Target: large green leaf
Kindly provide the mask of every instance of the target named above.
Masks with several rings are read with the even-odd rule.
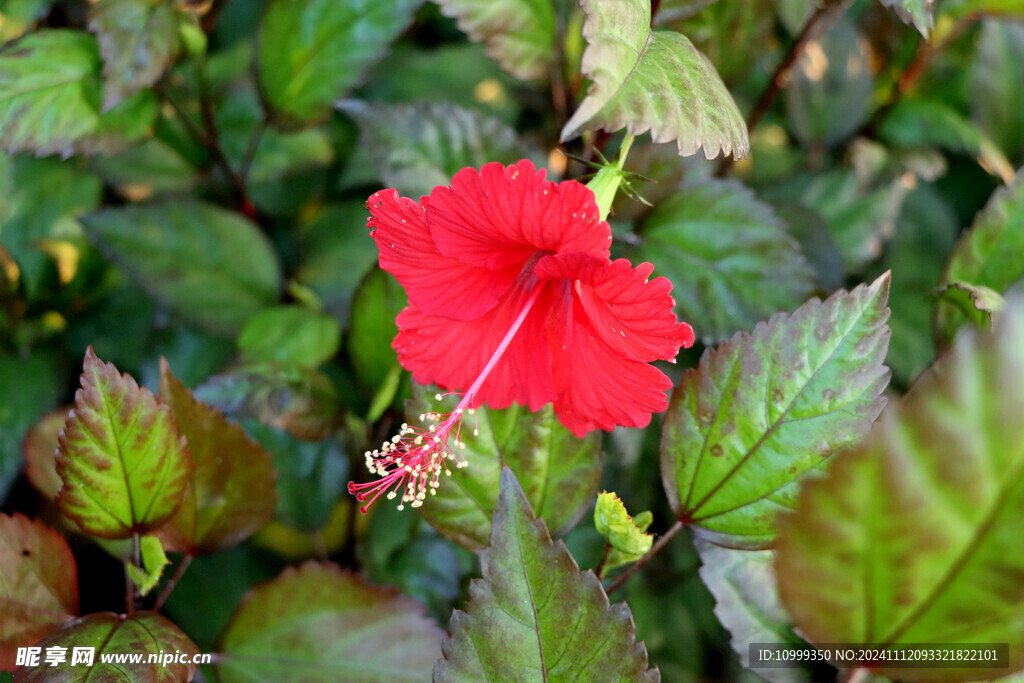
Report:
[[[714,158],[721,153],[741,157],[749,152],[749,142],[745,123],[734,102],[711,63],[680,33],[651,30],[651,3],[646,0],[585,0],[581,3],[587,16],[582,30],[588,46],[583,54],[581,72],[593,81],[587,95],[560,133],[562,142],[571,139],[586,131],[603,129],[611,133],[623,128],[635,135],[650,131],[654,142],[676,142],[681,155],[693,155],[703,146],[706,158]]]
[[[1024,277],[1024,172],[1018,174],[1013,183],[996,191],[991,197],[983,211],[978,214],[970,230],[963,235],[955,248],[939,284],[944,285],[959,281],[987,287],[1002,294],[1010,285]],[[933,329],[939,347],[947,347],[967,317],[960,307],[945,299],[937,299],[933,311]]]
[[[17,647],[35,643],[78,613],[79,593],[76,561],[64,537],[41,522],[30,520],[19,512],[11,516],[0,514],[0,575],[4,576],[0,584],[0,670],[14,669]]]
[[[22,442],[29,430],[44,413],[58,405],[64,390],[64,381],[57,366],[56,358],[44,353],[37,352],[25,357],[21,357],[0,353],[0,498],[6,498],[8,489],[22,468],[21,448]]]
[[[199,201],[178,200],[108,209],[82,217],[88,232],[107,256],[122,266],[148,291],[171,307],[183,317],[216,332],[229,334],[239,329],[247,319],[277,299],[281,275],[275,254],[268,241],[255,225],[236,213]]]
[[[881,4],[893,9],[905,23],[912,23],[927,40],[934,26],[934,18],[932,12],[933,0],[880,0]]]
[[[695,532],[719,544],[734,547],[762,547],[774,540],[776,512],[793,507],[802,477],[818,472],[823,459],[837,450],[856,442],[869,428],[886,401],[881,395],[890,375],[883,365],[889,340],[887,298],[890,280],[887,273],[869,286],[863,284],[849,293],[841,290],[824,302],[813,298],[790,315],[781,313],[705,353],[698,368],[687,371],[674,393],[663,425],[661,463],[663,483],[677,518],[696,527]]]
[[[277,500],[272,456],[258,444],[249,438],[241,426],[227,421],[219,411],[197,400],[172,372],[164,360],[161,364],[160,398],[171,410],[187,440],[194,467],[180,506],[168,525],[157,532],[169,550],[183,551],[195,555],[223,550],[236,544],[262,527],[273,517]]]
[[[904,99],[897,103],[886,118],[880,132],[881,138],[890,143],[907,146],[937,145],[947,150],[976,157],[986,170],[1006,182],[1011,182],[1013,175],[1013,168],[1001,150],[982,130],[952,107],[937,99]]]
[[[392,341],[397,333],[396,317],[406,305],[407,298],[403,288],[393,276],[381,269],[373,269],[360,284],[353,299],[350,331],[347,341],[348,353],[352,360],[357,379],[369,389],[376,389],[384,383],[387,377],[398,365],[397,354],[391,346]]]
[[[592,572],[582,573],[562,542],[553,542],[544,521],[536,518],[528,500],[510,469],[503,467],[489,548],[481,552],[481,579],[472,581],[465,611],[454,611],[449,627],[449,636],[442,645],[443,657],[434,667],[434,680],[443,683],[459,681],[506,680],[511,670],[530,680],[567,680],[580,676],[581,672],[599,672],[602,680],[659,681],[658,669],[649,669],[645,645],[636,642],[632,616],[625,602],[610,607],[607,595]]]
[[[310,562],[299,567],[286,569],[277,579],[254,588],[243,600],[221,638],[220,678],[224,683],[249,682],[269,683],[301,680],[311,683],[347,680],[371,682],[412,681],[427,680],[430,665],[435,659],[443,633],[433,621],[425,616],[420,603],[389,590],[369,585],[360,577],[340,570],[334,565]]]
[[[126,98],[155,83],[174,59],[179,51],[179,13],[174,3],[168,0],[101,0],[90,7],[89,28],[96,34],[104,64],[105,93],[103,109],[107,110]]]
[[[51,647],[65,648],[66,662],[56,669],[43,661],[37,666],[20,668],[17,673],[17,681],[27,683],[53,683],[55,670],[60,672],[59,680],[68,683],[91,683],[99,681],[145,681],[153,683],[175,683],[192,680],[198,668],[192,659],[200,653],[198,647],[169,620],[157,613],[146,611],[127,617],[109,612],[94,613],[67,623],[63,628],[36,644],[44,653]],[[93,649],[93,665],[89,666],[81,663],[71,666],[75,648]],[[141,663],[101,661],[104,656],[115,657],[127,654],[141,654]],[[163,655],[174,657],[173,661],[163,662]]]
[[[263,14],[258,36],[258,80],[263,99],[278,123],[290,127],[300,127],[328,118],[334,102],[361,79],[365,70],[386,51],[388,45],[410,22],[414,11],[423,0],[350,0],[342,3],[331,0],[271,0]]]
[[[337,321],[330,316],[295,305],[269,308],[257,314],[246,323],[238,338],[238,346],[244,360],[291,363],[310,368],[318,367],[336,353],[340,345],[341,332]]]
[[[1009,643],[1011,671],[1024,666],[1024,549],[1019,537],[1024,520],[1024,361],[1024,298],[1011,297],[996,332],[969,330],[960,335],[950,353],[938,361],[899,403],[886,410],[870,435],[855,451],[842,455],[823,479],[808,484],[800,495],[795,512],[780,523],[776,568],[782,600],[798,627],[812,642],[889,643]],[[996,672],[977,669],[877,669],[880,673],[905,680],[976,680]]]
[[[736,330],[749,329],[757,322],[780,310],[792,309],[813,292],[814,271],[801,254],[798,246],[769,206],[756,199],[750,190],[733,181],[709,181],[685,184],[655,208],[641,227],[642,243],[636,258],[652,262],[658,274],[667,276],[673,283],[677,308],[682,318],[690,322],[706,344],[728,338]]]
[[[66,157],[76,151],[101,152],[113,151],[148,133],[157,113],[156,100],[152,92],[142,92],[102,115],[100,111],[101,88],[99,47],[91,35],[70,30],[41,30],[0,47],[0,135],[4,149],[10,153],[27,150],[43,155],[59,153]]]
[[[549,0],[437,0],[443,14],[457,20],[458,26],[474,40],[484,44],[487,55],[496,61],[507,72],[520,79],[539,79],[547,77],[556,57],[555,43],[556,35],[556,21],[554,3]]]
[[[461,454],[469,464],[463,468],[453,468],[450,477],[444,477],[438,490],[419,509],[424,518],[444,536],[471,550],[478,550],[486,545],[491,531],[491,518],[497,504],[502,469],[507,466],[522,480],[528,498],[558,537],[567,533],[579,520],[595,494],[601,474],[600,432],[593,432],[581,440],[563,427],[549,405],[535,413],[518,405],[502,410],[477,409],[475,415],[464,416],[460,439],[466,445]],[[418,417],[426,412],[451,413],[459,398],[450,395],[439,400],[425,388],[413,386],[413,399],[405,406],[409,424],[419,423]]]
[[[805,642],[794,633],[789,619],[779,599],[773,568],[774,554],[771,550],[751,551],[727,549],[696,539],[695,544],[701,559],[700,577],[717,601],[714,612],[722,624],[731,634],[730,644],[745,667],[750,665],[749,646],[753,643],[785,643],[799,645]],[[757,674],[774,683],[793,683],[810,680],[809,672],[798,669],[758,669]]]
[[[414,105],[378,105],[348,100],[340,106],[341,110],[356,119],[362,132],[364,145],[368,147],[370,156],[384,185],[398,190],[401,195],[416,198],[428,194],[436,186],[448,184],[455,173],[467,166],[479,167],[491,160],[509,164],[523,158],[523,152],[516,138],[515,131],[498,120],[445,102],[424,102]]]
[[[56,500],[62,511],[89,534],[104,538],[126,538],[133,534],[151,531],[170,518],[181,501],[192,468],[188,450],[169,408],[159,403],[148,389],[142,388],[128,375],[121,375],[114,366],[97,358],[90,347],[86,353],[80,387],[76,394],[74,408],[60,437],[56,470],[64,483]]]

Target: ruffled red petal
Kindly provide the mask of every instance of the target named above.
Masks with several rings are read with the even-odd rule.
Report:
[[[459,320],[473,319],[482,315],[496,306],[500,298],[516,279],[520,269],[515,267],[493,270],[466,264],[441,254],[431,238],[424,209],[411,199],[399,197],[397,191],[389,189],[374,193],[366,204],[372,215],[367,224],[380,252],[379,262],[382,268],[395,276],[406,291],[410,302],[424,312]]]
[[[498,163],[487,163],[479,170],[465,167],[454,176],[450,187],[435,187],[427,202],[427,220],[433,240],[442,254],[468,264],[494,269],[521,263],[535,252],[549,250],[555,252],[579,251],[607,259],[612,238],[609,224],[600,220],[593,193],[575,180],[556,183],[545,180],[546,171],[536,169],[530,161],[524,160],[506,168]]]
[[[521,311],[529,292],[520,287],[513,287],[495,308],[479,318],[469,321],[454,321],[445,317],[429,315],[412,305],[404,309],[397,318],[399,332],[393,343],[401,365],[413,373],[413,379],[420,384],[435,384],[444,389],[467,390],[480,374]],[[557,394],[552,374],[551,352],[544,341],[543,326],[552,304],[545,290],[534,305],[498,363],[475,395],[473,405],[484,403],[497,410],[518,402],[535,411],[554,400]]]

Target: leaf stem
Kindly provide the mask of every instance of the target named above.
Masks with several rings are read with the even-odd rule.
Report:
[[[675,535],[685,527],[684,522],[677,520],[654,544],[649,551],[617,577],[613,583],[612,583],[605,592],[609,595],[619,588],[636,572],[640,569],[656,554],[662,550]]]
[[[125,600],[125,607],[126,615],[130,617],[134,614],[136,607],[137,594],[135,585],[128,570],[129,563],[134,563],[137,568],[141,563],[141,547],[139,534],[137,532],[132,534],[132,557],[124,559]]]
[[[181,579],[191,563],[194,557],[193,555],[186,553],[158,597],[153,606],[153,611],[159,611],[163,606],[173,591],[178,581]]]
[[[602,557],[598,563],[594,568],[594,572],[600,580],[603,576],[604,566],[610,554],[611,546],[609,543],[606,543]]]

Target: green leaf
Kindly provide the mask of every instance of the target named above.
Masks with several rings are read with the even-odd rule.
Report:
[[[874,87],[874,78],[869,67],[868,43],[851,20],[843,15],[821,38],[808,41],[801,55],[792,68],[791,77],[784,91],[786,119],[795,136],[806,146],[820,144],[831,146],[841,143],[853,134],[868,120]]]
[[[886,401],[881,395],[890,375],[883,365],[889,340],[887,299],[890,279],[887,273],[869,286],[862,285],[848,293],[841,289],[824,302],[814,298],[791,314],[778,313],[766,323],[759,323],[752,333],[741,332],[722,345],[706,351],[698,368],[687,371],[674,393],[663,424],[661,454],[662,481],[677,518],[694,526],[695,533],[723,546],[753,548],[765,546],[774,539],[776,511],[792,508],[803,476],[817,473],[824,459],[835,451],[856,442],[869,428]]]
[[[273,516],[277,499],[272,455],[246,435],[241,426],[227,421],[219,411],[201,402],[175,377],[166,361],[162,361],[159,395],[160,400],[170,407],[182,433],[187,439],[194,467],[180,506],[168,525],[157,532],[170,549],[196,555],[223,550],[236,544],[264,526]]]
[[[341,204],[328,204],[313,221],[299,228],[297,236],[300,262],[297,275],[298,280],[314,291],[327,311],[347,325],[350,317],[350,307],[359,284],[377,262],[378,251],[366,228],[367,213],[364,201],[352,201]]]
[[[103,109],[108,110],[124,99],[155,83],[178,54],[180,48],[179,33],[179,12],[173,4],[165,0],[101,0],[90,7],[89,29],[96,34],[104,64],[103,74],[106,83]]]
[[[130,562],[125,565],[128,576],[135,585],[142,597],[148,595],[156,585],[164,569],[169,563],[158,536],[143,536],[140,541],[141,555],[143,566],[141,568]]]
[[[263,423],[286,431],[300,439],[316,441],[331,435],[337,425],[340,409],[338,391],[329,378],[316,370],[298,365],[269,362],[248,362],[211,377],[197,389],[197,396],[230,416],[242,418],[257,418]]]
[[[191,661],[200,652],[196,645],[170,621],[156,612],[141,611],[129,617],[108,612],[94,613],[67,623],[63,628],[35,645],[45,653],[48,647],[66,647],[67,663],[60,666],[61,680],[71,683],[84,683],[96,681],[149,681],[153,683],[173,683],[192,680],[199,667]],[[27,683],[46,683],[53,680],[54,668],[42,661],[37,667],[19,669],[17,680]],[[74,648],[94,648],[93,666],[70,665]],[[103,663],[103,655],[118,656],[127,653],[141,655],[142,663]],[[163,662],[162,656],[174,657],[174,661]],[[148,661],[150,656],[156,659],[152,662]]]
[[[336,320],[330,316],[308,310],[299,306],[292,305],[270,308],[258,313],[246,323],[238,339],[238,346],[244,360],[259,361],[277,361],[314,369],[329,359],[337,352],[340,345],[341,330]]]
[[[459,681],[503,680],[511,667],[538,680],[559,680],[573,678],[585,671],[600,672],[604,680],[660,680],[657,669],[649,669],[645,645],[636,642],[632,616],[625,602],[610,607],[607,595],[592,572],[582,573],[562,542],[553,542],[543,520],[537,520],[526,496],[509,468],[502,468],[499,500],[494,516],[490,547],[481,552],[482,578],[472,581],[465,611],[455,610],[449,625],[449,636],[442,644],[443,658],[434,665],[434,680],[440,683]]]
[[[357,379],[367,388],[377,388],[384,382],[393,368],[398,366],[397,354],[390,345],[397,333],[396,317],[406,305],[407,299],[404,290],[393,276],[379,269],[374,269],[360,284],[352,304],[352,312],[347,347]]]
[[[605,539],[610,549],[602,566],[605,571],[637,560],[650,550],[655,535],[645,533],[653,520],[653,514],[647,511],[638,514],[634,517],[629,516],[624,504],[615,493],[603,492],[598,495],[594,516],[594,524],[596,529]]]
[[[30,149],[38,155],[59,154],[67,157],[76,151],[95,152],[111,152],[149,133],[157,112],[155,95],[148,91],[142,92],[100,116],[100,62],[99,49],[94,38],[87,34],[69,30],[41,30],[0,47],[0,137],[6,150],[11,153]]]
[[[1002,296],[997,292],[987,287],[964,282],[951,282],[936,293],[940,298],[957,306],[974,325],[990,329],[996,321],[998,313],[1004,308],[1005,302]]]
[[[173,146],[156,137],[116,154],[92,159],[93,168],[109,183],[117,186],[120,193],[126,196],[148,195],[165,191],[187,190],[199,182],[199,171]]]
[[[995,21],[986,19],[982,21],[981,35],[977,39],[978,53],[973,65],[973,72],[971,78],[971,102],[972,118],[1009,158],[1020,160],[1024,157],[1024,91],[1020,87],[1018,64],[1024,63],[1024,26],[1017,23]]]
[[[799,645],[805,643],[794,631],[778,595],[773,567],[775,554],[771,551],[744,551],[723,548],[695,538],[695,545],[701,559],[700,577],[715,599],[714,614],[731,635],[730,645],[744,666],[749,667],[749,644],[754,643],[785,643]],[[795,669],[769,669],[757,669],[758,675],[774,683],[789,683],[811,680],[808,672]]]
[[[130,376],[120,374],[114,366],[97,358],[90,347],[86,353],[80,387],[76,393],[74,410],[70,413],[61,437],[56,469],[64,484],[56,500],[63,513],[78,524],[85,533],[103,538],[126,538],[132,534],[149,532],[171,517],[181,500],[191,471],[189,451],[168,407],[159,403],[148,389],[139,387]]]
[[[348,2],[335,2],[331,0],[271,0],[263,13],[258,35],[258,80],[263,100],[279,125],[301,127],[329,118],[332,104],[360,80],[368,67],[385,52],[388,44],[405,29],[422,0],[356,0]]]
[[[0,353],[0,498],[6,498],[8,489],[19,473],[23,463],[20,450],[22,442],[30,428],[49,410],[59,404],[64,391],[64,380],[57,366],[56,359],[47,354],[36,352],[23,358]]]
[[[253,589],[244,599],[221,638],[222,657],[219,664],[220,680],[226,683],[292,681],[421,681],[435,658],[443,633],[433,621],[425,616],[421,604],[394,591],[369,585],[360,576],[340,571],[335,565],[310,562],[298,568],[288,568],[276,579]]]
[[[655,26],[665,26],[679,18],[686,19],[672,26],[687,37],[701,53],[707,56],[725,83],[732,83],[746,75],[758,60],[764,56],[766,44],[773,40],[775,23],[775,0],[732,0],[710,3],[706,0],[693,0],[671,3],[663,0],[658,7],[654,22]],[[688,18],[681,15],[692,13],[697,9],[703,10]]]
[[[3,19],[0,23],[0,42],[7,42],[20,36],[30,28],[32,24],[44,17],[57,0],[3,0],[1,12]]]
[[[150,293],[171,307],[183,317],[212,331],[224,334],[234,333],[253,315],[276,300],[280,286],[280,269],[272,247],[256,226],[240,215],[212,205],[194,200],[177,200],[107,209],[82,217],[87,231],[107,256],[123,267]]]
[[[1018,17],[1024,13],[1024,0],[944,0],[939,6],[941,16],[956,20],[982,15],[1005,15],[1010,18]]]
[[[41,522],[30,520],[19,512],[11,516],[0,514],[0,573],[3,577],[0,587],[0,670],[13,670],[16,660],[16,649],[40,640],[76,614],[79,606],[79,593],[76,561],[64,537]]]
[[[592,130],[617,131],[625,127],[628,133],[636,135],[650,131],[654,142],[676,141],[681,156],[693,155],[703,146],[706,158],[715,158],[721,152],[738,158],[747,155],[749,144],[746,126],[732,98],[711,63],[682,34],[651,30],[651,4],[646,0],[583,0],[582,5],[587,16],[582,30],[587,44],[580,71],[593,81],[587,95],[560,133],[563,142]]]
[[[642,240],[636,259],[653,262],[658,274],[667,276],[674,284],[674,296],[680,316],[691,323],[706,344],[728,338],[735,331],[748,328],[779,310],[792,309],[813,292],[814,272],[769,206],[756,199],[751,191],[734,181],[708,181],[684,184],[679,190],[656,206],[640,229]]]
[[[838,458],[825,478],[807,485],[799,497],[795,512],[780,523],[776,567],[782,601],[798,627],[813,642],[888,643],[1009,643],[1011,670],[1024,666],[1024,584],[1015,578],[1024,572],[1020,530],[1024,520],[1024,401],[1024,298],[1012,296],[994,333],[970,329],[959,336],[951,352],[938,361],[902,400],[887,410],[859,448]],[[901,679],[945,681],[987,679],[994,671],[982,669],[887,669],[872,666],[879,673]]]
[[[502,468],[508,466],[522,479],[529,499],[558,536],[566,534],[579,520],[595,495],[601,472],[600,433],[595,431],[581,439],[562,427],[549,404],[536,413],[518,405],[502,410],[476,409],[475,415],[464,416],[460,439],[466,446],[459,452],[469,465],[453,469],[450,477],[444,477],[436,494],[428,498],[419,510],[423,517],[445,537],[473,551],[484,547],[491,532],[491,518],[497,504]],[[406,404],[406,418],[409,423],[419,423],[419,416],[428,412],[451,413],[459,400],[455,395],[439,399],[424,387],[413,385],[413,398]]]
[[[438,0],[442,13],[457,20],[458,27],[473,40],[484,44],[488,56],[496,61],[507,72],[522,80],[542,79],[548,77],[556,61],[556,21],[554,4],[548,0]]]
[[[881,4],[894,10],[904,23],[913,23],[925,39],[929,39],[931,31],[934,27],[933,6],[934,0],[880,0]]]
[[[1024,277],[1024,221],[1024,173],[1019,173],[1013,183],[994,192],[985,207],[977,216],[969,231],[964,234],[955,248],[940,282],[940,287],[953,282],[967,282],[1002,293],[1013,283]],[[937,345],[941,348],[949,345],[960,327],[968,318],[959,306],[940,298],[935,303],[933,314],[933,328]]]
[[[354,101],[339,103],[339,108],[358,122],[362,133],[362,144],[368,147],[371,159],[384,185],[397,189],[402,196],[417,197],[429,194],[435,186],[447,185],[456,172],[467,166],[478,167],[492,160],[510,165],[524,156],[514,130],[498,120],[446,102],[424,102],[413,105],[377,105]]]
[[[1014,169],[1004,154],[992,140],[973,123],[947,104],[935,99],[903,99],[893,108],[885,119],[880,132],[881,138],[891,144],[907,146],[937,145],[947,150],[976,157],[986,171],[1002,179],[1005,184],[1013,181]]]

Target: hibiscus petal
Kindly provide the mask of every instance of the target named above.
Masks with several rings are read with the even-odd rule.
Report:
[[[674,311],[675,302],[671,296],[672,283],[663,276],[648,281],[654,267],[647,262],[633,268],[628,260],[602,261],[584,254],[571,253],[547,256],[539,261],[533,274],[540,279],[565,279],[571,281],[577,321],[588,328],[588,332],[608,346],[611,352],[625,359],[646,362],[660,359],[673,360],[681,347],[690,347],[694,341],[694,332],[689,324],[677,321]]]
[[[465,167],[454,176],[450,187],[436,187],[427,202],[427,220],[431,234],[441,254],[465,263],[492,269],[505,267],[522,262],[536,251],[549,250],[555,252],[580,251],[607,260],[612,237],[609,225],[600,219],[593,192],[574,180],[557,183],[545,180],[546,171],[536,169],[530,161],[524,160],[507,168],[496,162],[486,164],[479,170]]]
[[[421,384],[435,384],[445,389],[465,391],[472,385],[498,347],[523,307],[529,293],[521,287],[515,287],[508,291],[495,308],[479,318],[469,321],[455,321],[426,313],[415,306],[409,306],[400,313],[397,319],[399,330],[393,344],[402,366],[411,371],[415,381]],[[554,401],[556,394],[552,373],[551,352],[544,339],[543,326],[551,305],[548,293],[543,291],[504,353],[476,394],[473,406],[485,403],[492,408],[500,409],[515,403],[527,405],[532,411]]]
[[[395,276],[405,289],[411,304],[428,314],[441,315],[453,320],[469,320],[479,317],[496,306],[500,298],[515,280],[519,272],[517,267],[493,270],[466,264],[441,254],[431,238],[423,208],[411,199],[400,197],[394,189],[374,193],[366,204],[372,215],[367,224],[380,252],[379,262],[381,267]]]

